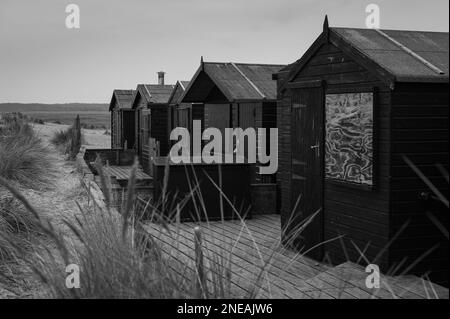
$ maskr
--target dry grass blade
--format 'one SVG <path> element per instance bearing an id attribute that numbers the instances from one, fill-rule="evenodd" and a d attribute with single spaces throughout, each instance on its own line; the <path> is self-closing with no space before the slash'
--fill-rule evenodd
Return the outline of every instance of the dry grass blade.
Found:
<path id="1" fill-rule="evenodd" d="M 441 232 L 447 239 L 448 241 L 449 237 L 449 231 L 445 227 L 432 213 L 428 212 L 427 211 L 427 216 Z"/>
<path id="2" fill-rule="evenodd" d="M 123 234 L 121 234 L 125 237 L 128 227 L 129 220 L 131 213 L 132 212 L 136 194 L 135 195 L 136 174 L 138 167 L 138 161 L 136 157 L 133 165 L 132 168 L 128 182 L 127 189 L 127 196 L 125 204 L 124 209 L 122 212 L 123 224 Z"/>

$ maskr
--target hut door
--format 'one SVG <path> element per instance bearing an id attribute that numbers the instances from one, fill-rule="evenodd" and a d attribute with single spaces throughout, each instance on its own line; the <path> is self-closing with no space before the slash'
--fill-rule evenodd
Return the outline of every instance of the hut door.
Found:
<path id="1" fill-rule="evenodd" d="M 291 205 L 293 215 L 291 227 L 289 227 L 292 238 L 292 244 L 297 248 L 301 248 L 304 252 L 323 241 L 323 215 L 322 211 L 323 203 L 323 114 L 323 89 L 319 87 L 310 88 L 293 89 L 292 94 L 291 138 L 292 148 L 292 173 L 291 180 L 292 184 Z M 320 248 L 315 248 L 307 254 L 316 259 L 322 259 L 322 252 Z M 311 221 L 299 234 L 299 228 L 307 220 Z M 312 219 L 313 214 L 320 212 Z"/>

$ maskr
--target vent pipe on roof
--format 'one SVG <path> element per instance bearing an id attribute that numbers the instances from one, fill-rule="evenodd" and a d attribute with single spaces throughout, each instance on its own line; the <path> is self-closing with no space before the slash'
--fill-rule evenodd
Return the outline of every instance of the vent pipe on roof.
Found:
<path id="1" fill-rule="evenodd" d="M 158 84 L 160 85 L 164 85 L 164 82 L 165 72 L 161 71 L 156 73 L 158 74 Z"/>

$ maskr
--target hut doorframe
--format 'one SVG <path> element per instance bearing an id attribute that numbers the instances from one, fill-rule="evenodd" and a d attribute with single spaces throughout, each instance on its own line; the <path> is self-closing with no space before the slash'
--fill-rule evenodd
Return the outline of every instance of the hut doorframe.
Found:
<path id="1" fill-rule="evenodd" d="M 322 245 L 324 238 L 324 208 L 325 170 L 324 161 L 325 139 L 325 86 L 323 81 L 312 81 L 307 83 L 298 83 L 290 87 L 291 93 L 291 198 L 292 225 L 287 226 L 288 236 L 292 236 L 292 241 L 291 245 L 298 249 L 306 250 L 316 247 L 306 254 L 317 260 L 323 259 L 324 250 Z M 306 106 L 294 102 L 293 96 L 302 93 L 309 97 L 308 102 L 312 104 L 306 113 L 306 121 L 311 123 L 313 116 L 316 123 L 309 128 L 314 130 L 314 136 L 309 136 L 307 141 L 303 143 L 308 146 L 306 152 L 315 152 L 315 157 L 310 153 L 306 156 L 309 161 L 305 163 L 295 158 L 294 151 L 295 133 L 299 133 L 308 129 L 304 126 L 299 125 L 296 112 L 301 112 L 300 109 Z M 308 168 L 304 170 L 305 176 L 296 174 L 295 165 L 303 165 Z M 300 198 L 298 190 L 302 187 L 296 187 L 296 184 L 301 185 L 302 181 L 304 183 L 303 190 L 310 191 L 308 194 L 303 194 Z M 305 225 L 305 222 L 309 223 L 300 234 L 295 234 L 301 225 Z"/>

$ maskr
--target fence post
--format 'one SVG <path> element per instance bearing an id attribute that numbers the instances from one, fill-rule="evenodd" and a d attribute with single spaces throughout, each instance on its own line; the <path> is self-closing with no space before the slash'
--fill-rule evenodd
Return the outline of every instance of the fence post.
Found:
<path id="1" fill-rule="evenodd" d="M 74 122 L 72 131 L 71 148 L 70 146 L 71 152 L 70 157 L 75 158 L 79 151 L 81 146 L 81 124 L 79 115 L 78 114 Z"/>

